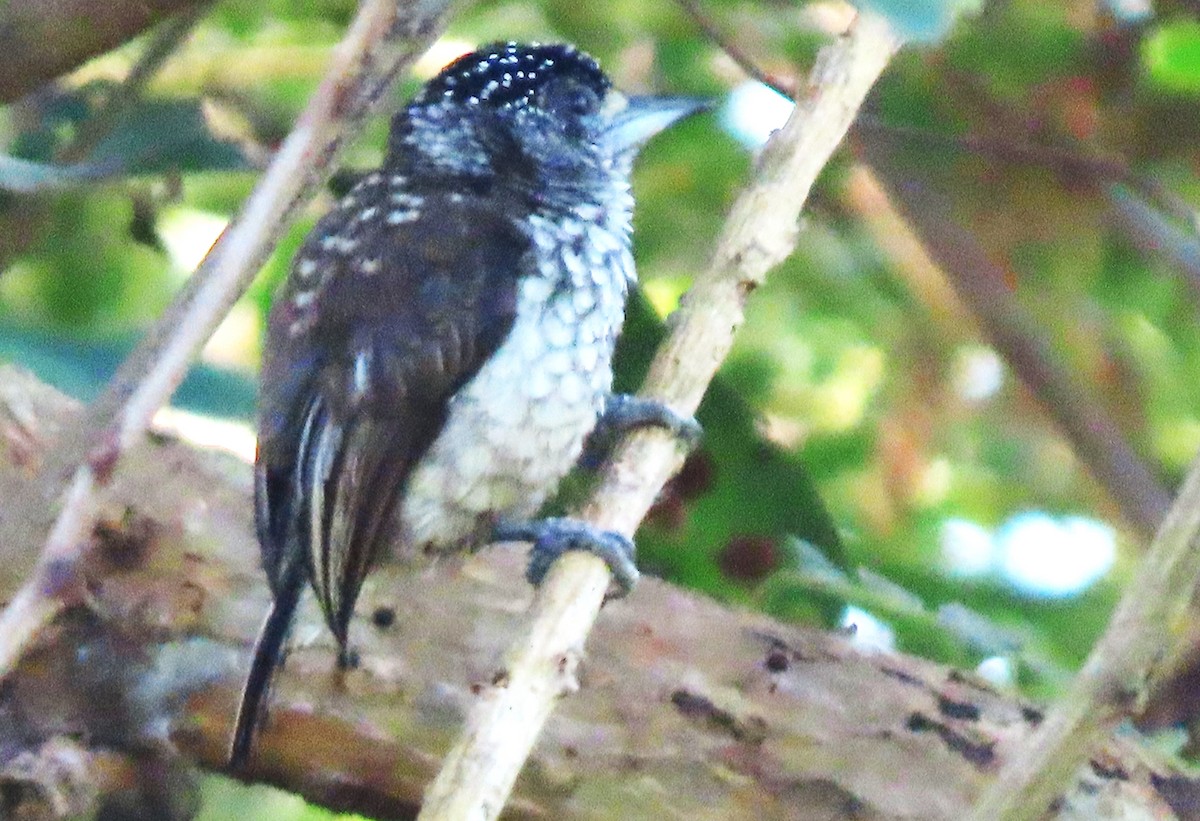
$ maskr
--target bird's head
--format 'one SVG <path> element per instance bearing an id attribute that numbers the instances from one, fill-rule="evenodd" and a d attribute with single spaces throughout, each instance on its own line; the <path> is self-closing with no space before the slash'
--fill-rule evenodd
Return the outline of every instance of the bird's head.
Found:
<path id="1" fill-rule="evenodd" d="M 525 182 L 533 188 L 586 185 L 610 178 L 627 176 L 635 154 L 648 139 L 677 120 L 704 107 L 705 103 L 693 98 L 648 96 L 631 98 L 616 90 L 593 58 L 569 45 L 529 45 L 509 42 L 490 45 L 455 60 L 431 80 L 395 120 L 391 141 L 392 160 L 428 165 L 454 174 L 493 176 Z"/>

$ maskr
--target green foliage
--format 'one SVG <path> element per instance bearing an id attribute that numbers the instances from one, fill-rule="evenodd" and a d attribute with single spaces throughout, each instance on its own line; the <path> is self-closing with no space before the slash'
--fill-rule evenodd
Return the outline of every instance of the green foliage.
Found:
<path id="1" fill-rule="evenodd" d="M 306 804 L 300 797 L 263 785 L 245 785 L 232 780 L 216 776 L 205 777 L 202 787 L 202 808 L 195 821 L 225 821 L 232 818 L 255 819 L 269 819 L 273 821 L 369 821 L 353 814 L 332 813 L 320 808 Z"/>
<path id="2" fill-rule="evenodd" d="M 1190 94 L 1200 93 L 1200 23 L 1187 19 L 1174 21 L 1157 27 L 1155 31 L 1142 42 L 1142 57 L 1150 80 L 1166 90 Z"/>
<path id="3" fill-rule="evenodd" d="M 645 568 L 715 596 L 782 617 L 829 625 L 851 603 L 889 622 L 901 648 L 969 667 L 992 655 L 1011 659 L 1026 692 L 1053 696 L 1103 627 L 1141 543 L 1045 411 L 914 242 L 860 163 L 883 163 L 944 196 L 948 206 L 937 218 L 964 231 L 1002 267 L 1008 291 L 1033 317 L 1050 353 L 1081 378 L 1147 462 L 1169 483 L 1200 450 L 1200 298 L 1181 268 L 1195 257 L 1196 228 L 1153 191 L 1165 188 L 1188 208 L 1200 193 L 1199 164 L 1200 25 L 1167 10 L 1147 26 L 1122 28 L 1080 12 L 1078 5 L 1014 0 L 950 25 L 971 2 L 870 3 L 925 46 L 901 55 L 870 100 L 870 123 L 820 179 L 797 251 L 749 301 L 746 327 L 699 414 L 707 432 L 704 447 L 660 502 L 638 539 Z M 168 213 L 229 219 L 255 182 L 248 167 L 286 135 L 355 5 L 351 0 L 221 2 L 133 107 L 85 157 L 123 170 L 113 178 L 0 198 L 0 355 L 23 361 L 78 395 L 92 396 L 148 320 L 160 312 L 193 263 L 174 253 Z M 644 291 L 655 310 L 635 304 L 621 353 L 620 384 L 636 388 L 673 301 L 704 266 L 728 205 L 752 168 L 753 158 L 709 116 L 685 123 L 648 147 L 636 173 L 636 248 Z M 490 0 L 461 11 L 446 37 L 461 46 L 507 37 L 572 41 L 595 53 L 622 87 L 722 96 L 745 79 L 674 3 Z M 997 568 L 968 573 L 955 568 L 945 542 L 948 522 L 966 522 L 991 539 L 1024 510 L 1088 517 L 1117 527 L 1119 556 L 1109 575 L 1079 594 L 1054 598 L 1021 591 Z M 258 331 L 292 254 L 332 197 L 325 195 L 291 228 L 226 329 L 222 370 L 207 362 L 176 398 L 183 405 L 248 418 Z M 742 0 L 704 3 L 717 28 L 768 71 L 785 80 L 801 76 L 828 35 L 811 26 L 810 9 Z M 56 168 L 113 85 L 93 78 L 0 114 L 0 153 Z M 325 818 L 291 798 L 241 791 L 215 778 L 205 784 L 208 817 Z M 382 116 L 347 153 L 351 169 L 378 163 L 387 130 Z M 1132 167 L 1094 171 L 1095 159 L 1116 158 Z M 141 46 L 135 43 L 109 59 L 127 66 Z"/>
<path id="4" fill-rule="evenodd" d="M 66 192 L 39 203 L 26 203 L 36 210 L 42 232 L 33 239 L 22 258 L 10 267 L 0 279 L 0 297 L 11 305 L 19 305 L 24 320 L 72 329 L 110 330 L 148 321 L 167 304 L 173 276 L 156 251 L 135 240 L 129 231 L 134 217 L 131 200 L 116 191 L 102 192 Z"/>
<path id="5" fill-rule="evenodd" d="M 195 101 L 148 101 L 134 107 L 122 120 L 118 127 L 103 137 L 91 152 L 90 161 L 105 167 L 119 167 L 131 174 L 247 169 L 247 164 L 239 149 L 214 135 Z"/>
<path id="6" fill-rule="evenodd" d="M 1057 4 L 1045 4 L 1042 9 L 1030 9 L 1026 4 L 1019 12 L 997 15 L 985 25 L 965 28 L 946 45 L 946 57 L 954 67 L 973 76 L 983 78 L 995 88 L 1016 96 L 1024 96 L 1032 87 L 1059 77 L 1070 76 L 1079 70 L 1086 57 L 1087 39 L 1084 33 L 1071 25 L 1064 7 Z"/>

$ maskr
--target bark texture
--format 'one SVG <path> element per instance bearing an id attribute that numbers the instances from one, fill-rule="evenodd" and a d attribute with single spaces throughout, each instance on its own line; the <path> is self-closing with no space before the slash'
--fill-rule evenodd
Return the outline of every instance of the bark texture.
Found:
<path id="1" fill-rule="evenodd" d="M 589 643 L 578 692 L 564 699 L 520 778 L 506 817 L 558 819 L 957 819 L 1041 718 L 1040 711 L 957 671 L 901 655 L 860 653 L 844 637 L 774 622 L 647 579 L 630 598 L 608 606 Z M 0 695 L 0 817 L 56 818 L 135 801 L 164 817 L 186 817 L 193 804 L 184 761 L 220 769 L 251 643 L 268 600 L 252 529 L 249 468 L 236 460 L 159 438 L 133 450 L 107 490 L 91 562 L 55 582 L 80 587 L 89 606 L 65 613 L 27 656 Z M 530 591 L 521 579 L 522 555 L 497 549 L 461 564 L 448 563 L 414 575 L 382 569 L 363 594 L 354 638 L 362 663 L 345 674 L 334 670 L 335 649 L 314 606 L 303 610 L 250 779 L 273 782 L 329 806 L 385 817 L 410 816 L 481 685 L 503 685 L 502 651 L 523 628 Z M 1200 786 L 1124 735 L 1096 747 L 1074 790 L 1057 803 L 1058 818 L 1194 819 Z M 0 367 L 0 499 L 27 494 L 45 454 L 79 409 L 20 371 Z M 8 596 L 25 578 L 47 522 L 16 521 L 0 505 L 0 592 Z"/>

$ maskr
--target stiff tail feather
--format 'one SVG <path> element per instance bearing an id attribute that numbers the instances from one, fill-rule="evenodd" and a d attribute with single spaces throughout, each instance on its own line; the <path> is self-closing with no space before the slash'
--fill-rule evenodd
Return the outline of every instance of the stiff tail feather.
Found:
<path id="1" fill-rule="evenodd" d="M 306 584 L 308 573 L 309 512 L 311 507 L 310 487 L 314 470 L 314 458 L 321 454 L 314 446 L 328 426 L 326 409 L 319 396 L 314 396 L 306 408 L 296 447 L 300 460 L 281 469 L 264 462 L 261 451 L 256 470 L 256 523 L 265 566 L 271 585 L 274 601 L 259 633 L 237 716 L 229 753 L 230 768 L 240 770 L 249 760 L 255 736 L 265 715 L 270 686 Z"/>
<path id="2" fill-rule="evenodd" d="M 289 633 L 295 612 L 304 588 L 302 565 L 295 563 L 291 569 L 296 578 L 287 580 L 267 615 L 254 648 L 252 662 L 236 717 L 235 728 L 229 752 L 229 764 L 232 770 L 240 770 L 248 763 L 256 734 L 265 716 L 266 703 L 274 673 L 280 661 L 284 643 Z"/>

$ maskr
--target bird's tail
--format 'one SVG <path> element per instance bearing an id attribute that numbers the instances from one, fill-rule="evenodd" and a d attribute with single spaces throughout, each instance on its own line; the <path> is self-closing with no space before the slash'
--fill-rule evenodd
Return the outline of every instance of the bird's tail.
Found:
<path id="1" fill-rule="evenodd" d="M 308 402 L 296 439 L 293 462 L 260 458 L 256 473 L 256 518 L 263 559 L 275 600 L 260 632 L 239 710 L 230 751 L 230 766 L 236 770 L 247 762 L 264 709 L 271 680 L 304 588 L 309 581 L 341 650 L 340 660 L 346 663 L 349 626 L 361 585 L 373 564 L 402 475 L 409 462 L 404 447 L 409 440 L 404 427 L 398 434 L 362 415 L 340 420 L 318 393 Z"/>
<path id="2" fill-rule="evenodd" d="M 235 771 L 242 769 L 248 761 L 252 750 L 255 736 L 265 716 L 265 707 L 274 672 L 279 663 L 285 641 L 289 633 L 297 606 L 304 589 L 303 568 L 302 563 L 294 562 L 289 566 L 288 573 L 297 577 L 285 579 L 264 622 L 254 649 L 252 662 L 236 717 L 235 727 L 229 751 L 229 767 Z"/>

